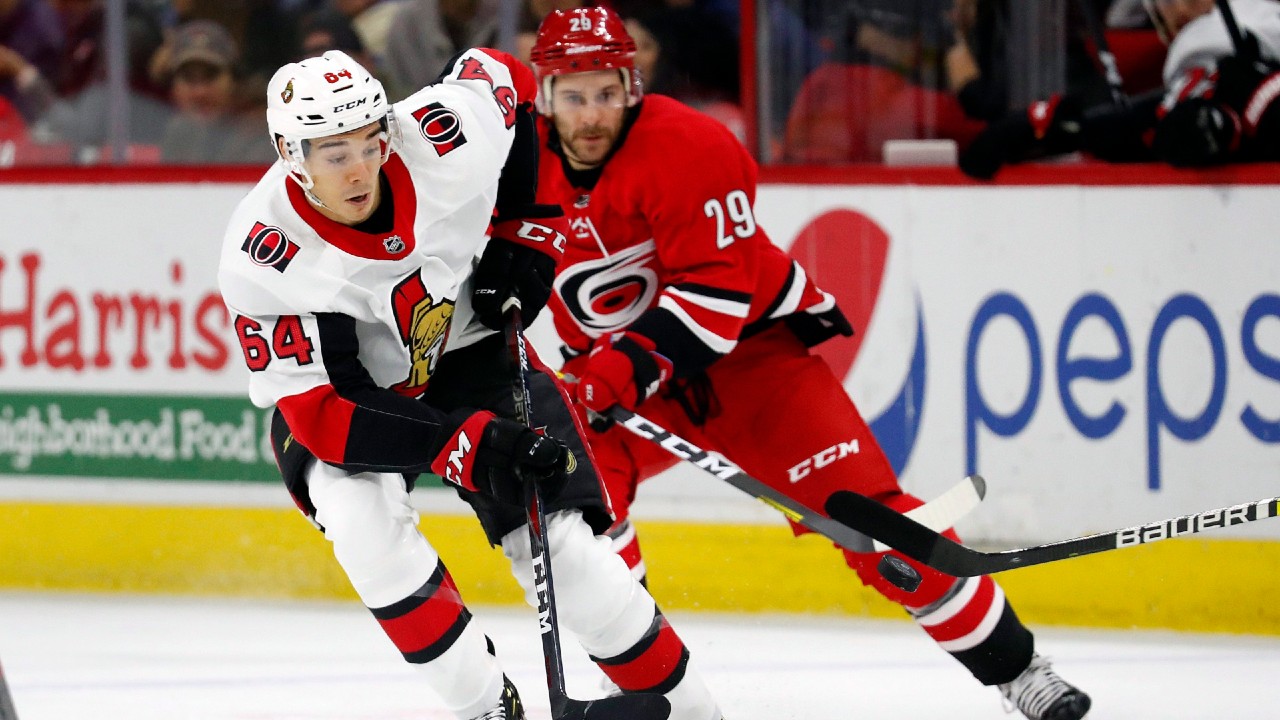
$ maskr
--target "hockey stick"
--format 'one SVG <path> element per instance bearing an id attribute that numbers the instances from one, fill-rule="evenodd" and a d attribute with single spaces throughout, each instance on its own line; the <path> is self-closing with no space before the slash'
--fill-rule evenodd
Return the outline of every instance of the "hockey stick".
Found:
<path id="1" fill-rule="evenodd" d="M 1239 26 L 1233 10 L 1230 6 L 1229 0 L 1214 0 L 1223 19 L 1226 29 L 1236 53 L 1243 56 L 1246 52 L 1246 44 L 1244 36 Z"/>
<path id="2" fill-rule="evenodd" d="M 838 491 L 827 500 L 825 509 L 832 517 L 845 522 L 858 522 L 868 533 L 885 542 L 903 554 L 947 574 L 962 577 L 977 576 L 1134 546 L 1197 533 L 1217 527 L 1230 527 L 1280 515 L 1280 497 L 1275 497 L 1042 545 L 994 552 L 982 552 L 956 542 L 875 501 L 848 491 Z M 887 572 L 882 559 L 880 571 Z"/>
<path id="3" fill-rule="evenodd" d="M 0 665 L 0 720 L 18 720 L 18 716 L 4 674 L 3 667 Z"/>
<path id="4" fill-rule="evenodd" d="M 1078 0 L 1077 5 L 1079 9 L 1093 41 L 1098 59 L 1103 68 L 1105 78 L 1114 104 L 1120 107 L 1128 107 L 1129 99 L 1123 88 L 1123 79 L 1119 71 L 1116 59 L 1110 48 L 1102 23 L 1091 0 Z"/>
<path id="5" fill-rule="evenodd" d="M 553 720 L 668 720 L 672 707 L 665 697 L 655 694 L 630 694 L 587 701 L 572 699 L 567 695 L 558 617 L 555 600 L 546 515 L 536 483 L 529 482 L 526 490 L 528 499 L 527 512 L 536 592 L 539 600 L 539 623 L 545 663 L 549 698 Z M 507 341 L 513 360 L 512 388 L 517 420 L 531 427 L 532 409 L 528 373 L 528 356 L 518 298 L 512 297 L 505 306 Z"/>
<path id="6" fill-rule="evenodd" d="M 620 406 L 614 406 L 605 412 L 609 418 L 636 435 L 651 441 L 673 454 L 769 505 L 794 522 L 824 536 L 848 550 L 860 553 L 876 553 L 889 548 L 876 540 L 884 540 L 868 533 L 858 519 L 847 517 L 838 521 L 818 513 L 750 475 L 720 454 L 707 451 L 676 435 L 650 420 Z M 911 511 L 906 515 L 928 528 L 939 531 L 949 528 L 982 500 L 986 491 L 985 480 L 973 474 L 933 501 Z M 881 573 L 901 589 L 913 591 L 921 580 L 912 568 L 904 565 L 891 574 Z"/>

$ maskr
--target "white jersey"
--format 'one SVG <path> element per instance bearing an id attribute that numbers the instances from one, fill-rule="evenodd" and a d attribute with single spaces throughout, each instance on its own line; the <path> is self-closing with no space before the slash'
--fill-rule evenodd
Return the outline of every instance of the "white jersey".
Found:
<path id="1" fill-rule="evenodd" d="M 500 176 L 514 137 L 510 124 L 516 99 L 511 68 L 483 51 L 470 50 L 455 63 L 449 76 L 392 106 L 392 154 L 383 169 L 390 186 L 395 218 L 393 231 L 373 236 L 327 219 L 312 207 L 282 161 L 276 163 L 236 209 L 225 234 L 218 280 L 251 371 L 250 398 L 263 408 L 331 383 L 320 322 L 330 316 L 353 318 L 361 363 L 377 385 L 410 397 L 420 397 L 441 355 L 493 332 L 472 319 L 469 282 L 474 262 L 486 244 Z"/>
<path id="2" fill-rule="evenodd" d="M 1193 20 L 1179 30 L 1170 44 L 1163 70 L 1163 79 L 1166 88 L 1172 89 L 1184 82 L 1187 75 L 1200 68 L 1205 75 L 1215 72 L 1218 59 L 1236 53 L 1219 9 L 1215 6 L 1213 10 Z M 1262 55 L 1273 60 L 1280 60 L 1280 3 L 1275 0 L 1231 0 L 1230 5 L 1242 32 L 1252 33 L 1257 38 Z"/>

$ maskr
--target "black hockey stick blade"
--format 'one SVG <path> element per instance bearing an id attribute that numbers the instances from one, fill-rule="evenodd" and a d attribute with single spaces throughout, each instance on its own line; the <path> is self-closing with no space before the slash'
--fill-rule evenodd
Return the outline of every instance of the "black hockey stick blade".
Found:
<path id="1" fill-rule="evenodd" d="M 973 577 L 1134 546 L 1275 517 L 1280 513 L 1280 496 L 1126 528 L 1029 547 L 991 552 L 979 551 L 958 543 L 871 499 L 848 491 L 838 491 L 828 499 L 825 509 L 833 518 L 855 526 L 907 556 L 947 574 L 960 577 Z"/>
<path id="2" fill-rule="evenodd" d="M 568 700 L 559 714 L 552 713 L 559 720 L 666 720 L 670 717 L 671 709 L 669 701 L 663 696 L 654 694 L 631 694 L 588 701 Z"/>
<path id="3" fill-rule="evenodd" d="M 553 720 L 668 720 L 671 713 L 670 703 L 664 696 L 650 694 L 634 694 L 589 701 L 574 700 L 567 695 L 557 608 L 555 600 L 549 537 L 544 506 L 535 483 L 529 483 L 527 490 L 527 517 L 536 593 L 539 601 L 539 623 Z M 528 354 L 518 298 L 512 297 L 505 306 L 507 340 L 513 365 L 512 388 L 516 419 L 532 428 L 532 404 L 529 386 Z"/>

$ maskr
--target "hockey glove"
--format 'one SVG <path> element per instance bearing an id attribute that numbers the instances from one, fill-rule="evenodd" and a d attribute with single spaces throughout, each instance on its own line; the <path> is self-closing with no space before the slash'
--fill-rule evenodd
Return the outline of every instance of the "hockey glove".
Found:
<path id="1" fill-rule="evenodd" d="M 1227 162 L 1239 147 L 1241 129 L 1239 117 L 1231 108 L 1205 98 L 1193 98 L 1180 102 L 1161 119 L 1156 127 L 1152 145 L 1153 151 L 1158 158 L 1176 167 L 1203 167 Z"/>
<path id="2" fill-rule="evenodd" d="M 1240 118 L 1244 142 L 1256 145 L 1257 153 L 1249 153 L 1249 160 L 1275 159 L 1274 151 L 1280 147 L 1280 62 L 1260 58 L 1256 36 L 1246 32 L 1244 51 L 1224 58 L 1218 62 L 1214 99 L 1235 111 Z"/>
<path id="3" fill-rule="evenodd" d="M 577 395 L 580 402 L 591 410 L 602 412 L 616 404 L 634 410 L 657 392 L 661 384 L 672 377 L 673 365 L 668 358 L 656 352 L 656 346 L 653 341 L 635 332 L 625 332 L 604 336 L 597 340 L 585 362 L 580 367 L 577 389 Z"/>
<path id="4" fill-rule="evenodd" d="M 958 161 L 960 169 L 969 176 L 985 180 L 992 179 L 1003 165 L 1076 151 L 1080 145 L 1081 119 L 1082 112 L 1079 103 L 1069 97 L 1056 95 L 1050 99 L 1033 103 L 1026 111 L 1011 114 L 1002 119 L 991 122 L 960 154 Z"/>
<path id="5" fill-rule="evenodd" d="M 499 331 L 503 326 L 502 307 L 513 294 L 520 299 L 522 320 L 526 326 L 532 323 L 550 297 L 556 268 L 565 252 L 567 225 L 560 207 L 553 205 L 536 205 L 529 208 L 520 219 L 495 219 L 491 238 L 475 270 L 472 305 L 478 319 L 489 328 Z"/>
<path id="6" fill-rule="evenodd" d="M 549 501 L 559 496 L 567 482 L 569 451 L 565 446 L 551 437 L 539 434 L 523 424 L 498 417 L 487 411 L 478 411 L 469 416 L 445 445 L 432 464 L 432 470 L 447 481 L 465 490 L 488 495 L 506 504 L 523 505 L 525 501 L 525 487 L 530 483 L 535 483 L 543 499 Z"/>

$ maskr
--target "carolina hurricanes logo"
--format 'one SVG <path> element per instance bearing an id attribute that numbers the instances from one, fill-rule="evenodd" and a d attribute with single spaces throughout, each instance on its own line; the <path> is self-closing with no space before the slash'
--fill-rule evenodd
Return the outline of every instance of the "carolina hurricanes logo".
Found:
<path id="1" fill-rule="evenodd" d="M 658 276 L 655 268 L 655 242 L 650 240 L 607 257 L 569 266 L 556 278 L 555 287 L 572 316 L 587 336 L 596 337 L 628 325 L 650 307 L 659 290 Z"/>
<path id="2" fill-rule="evenodd" d="M 254 264 L 265 267 L 271 267 L 283 274 L 299 250 L 299 246 L 288 239 L 280 228 L 266 225 L 260 222 L 256 222 L 242 245 L 241 250 L 248 254 Z"/>
<path id="3" fill-rule="evenodd" d="M 456 111 L 434 102 L 413 112 L 412 116 L 418 121 L 421 134 L 433 147 L 439 156 L 443 156 L 467 142 L 465 135 L 461 131 L 461 120 Z"/>
<path id="4" fill-rule="evenodd" d="M 410 397 L 417 397 L 424 392 L 431 375 L 435 370 L 443 353 L 455 303 L 446 300 L 436 304 L 426 288 L 419 274 L 414 273 L 397 285 L 392 294 L 392 306 L 402 342 L 408 349 L 410 356 L 410 367 L 407 379 L 392 386 L 392 390 Z"/>

